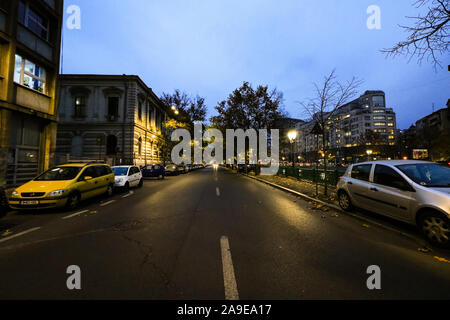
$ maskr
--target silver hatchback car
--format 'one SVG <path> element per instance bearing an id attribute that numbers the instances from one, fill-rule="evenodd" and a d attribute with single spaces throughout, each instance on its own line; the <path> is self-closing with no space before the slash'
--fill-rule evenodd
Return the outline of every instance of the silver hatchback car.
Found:
<path id="1" fill-rule="evenodd" d="M 375 161 L 355 164 L 349 167 L 344 176 L 340 178 L 337 188 L 339 203 L 342 209 L 349 211 L 355 206 L 411 224 L 417 225 L 429 241 L 434 245 L 441 247 L 450 247 L 450 167 L 431 162 L 419 161 Z"/>

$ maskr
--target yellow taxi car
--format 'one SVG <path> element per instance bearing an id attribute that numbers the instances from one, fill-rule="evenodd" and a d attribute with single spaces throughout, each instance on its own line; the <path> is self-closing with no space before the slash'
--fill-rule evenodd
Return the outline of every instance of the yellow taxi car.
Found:
<path id="1" fill-rule="evenodd" d="M 82 163 L 78 164 L 69 164 L 58 166 L 45 172 L 36 178 L 30 181 L 13 191 L 8 200 L 9 206 L 13 209 L 19 210 L 56 208 L 65 207 L 69 209 L 73 209 L 77 207 L 80 201 L 104 194 L 111 196 L 113 193 L 113 189 L 115 177 L 111 167 L 105 164 Z"/>

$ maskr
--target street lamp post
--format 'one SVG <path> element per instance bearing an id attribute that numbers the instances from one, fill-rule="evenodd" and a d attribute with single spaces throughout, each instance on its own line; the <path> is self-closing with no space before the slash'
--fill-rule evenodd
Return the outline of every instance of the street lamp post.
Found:
<path id="1" fill-rule="evenodd" d="M 288 133 L 288 137 L 291 145 L 291 152 L 292 162 L 292 166 L 295 170 L 295 162 L 294 145 L 295 141 L 297 137 L 297 132 L 294 130 L 293 130 Z"/>
<path id="2" fill-rule="evenodd" d="M 368 161 L 370 161 L 370 157 L 373 153 L 373 150 L 367 150 L 366 152 L 368 156 Z"/>

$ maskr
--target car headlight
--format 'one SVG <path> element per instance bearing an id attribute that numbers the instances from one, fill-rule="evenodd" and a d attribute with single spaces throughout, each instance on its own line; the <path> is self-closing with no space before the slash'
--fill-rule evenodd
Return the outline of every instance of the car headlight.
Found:
<path id="1" fill-rule="evenodd" d="M 49 193 L 48 196 L 51 197 L 57 196 L 61 196 L 67 191 L 64 189 L 62 190 L 57 190 Z"/>
<path id="2" fill-rule="evenodd" d="M 19 194 L 15 189 L 11 194 L 12 197 L 18 197 L 19 195 Z"/>
<path id="3" fill-rule="evenodd" d="M 122 182 L 122 178 L 117 178 L 114 180 L 118 183 L 121 183 Z"/>

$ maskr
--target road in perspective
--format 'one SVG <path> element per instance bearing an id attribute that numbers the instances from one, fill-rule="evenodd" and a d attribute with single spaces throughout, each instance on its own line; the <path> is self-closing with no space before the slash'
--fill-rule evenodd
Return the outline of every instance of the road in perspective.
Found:
<path id="1" fill-rule="evenodd" d="M 0 238 L 0 299 L 234 299 L 444 299 L 450 298 L 450 256 L 446 250 L 429 249 L 414 228 L 387 220 L 379 221 L 377 217 L 355 212 L 355 216 L 332 210 L 325 211 L 317 210 L 306 200 L 222 167 L 209 167 L 177 177 L 167 177 L 163 180 L 146 180 L 143 186 L 126 192 L 119 192 L 108 198 L 95 198 L 83 204 L 75 211 L 10 212 L 0 223 L 0 231 L 8 230 L 11 235 Z M 368 290 L 367 283 L 369 276 L 367 268 L 373 265 L 380 266 L 382 290 Z M 81 290 L 67 290 L 68 266 L 79 266 L 81 273 Z"/>

